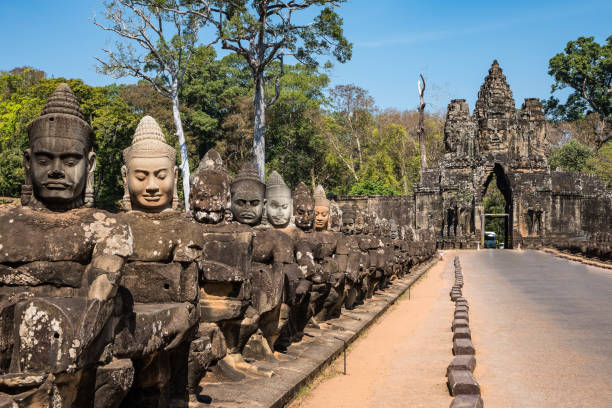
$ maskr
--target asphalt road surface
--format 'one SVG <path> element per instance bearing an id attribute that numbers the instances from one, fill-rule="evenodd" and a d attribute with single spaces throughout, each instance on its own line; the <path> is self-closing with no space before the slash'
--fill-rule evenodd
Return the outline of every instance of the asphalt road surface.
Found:
<path id="1" fill-rule="evenodd" d="M 536 251 L 483 250 L 460 252 L 465 284 L 463 292 L 470 305 L 470 324 L 477 361 L 475 376 L 480 384 L 485 406 L 506 408 L 585 407 L 612 407 L 612 271 L 563 260 L 552 255 Z"/>

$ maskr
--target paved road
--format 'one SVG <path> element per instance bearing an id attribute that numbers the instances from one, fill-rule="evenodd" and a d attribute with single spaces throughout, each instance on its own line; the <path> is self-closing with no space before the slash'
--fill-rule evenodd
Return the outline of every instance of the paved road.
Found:
<path id="1" fill-rule="evenodd" d="M 485 405 L 489 407 L 517 408 L 534 407 L 612 407 L 612 271 L 578 264 L 536 251 L 481 250 L 459 253 L 465 277 L 464 293 L 470 304 L 470 324 L 477 353 L 477 368 L 474 374 L 481 385 Z"/>

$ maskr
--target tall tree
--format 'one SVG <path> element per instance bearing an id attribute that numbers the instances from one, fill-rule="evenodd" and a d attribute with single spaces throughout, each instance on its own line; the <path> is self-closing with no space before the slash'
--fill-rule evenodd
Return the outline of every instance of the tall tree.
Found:
<path id="1" fill-rule="evenodd" d="M 183 82 L 184 75 L 194 50 L 199 29 L 203 21 L 203 16 L 168 12 L 165 8 L 180 8 L 180 0 L 112 0 L 105 3 L 104 15 L 106 23 L 102 23 L 94 18 L 93 23 L 104 30 L 117 34 L 121 39 L 115 43 L 116 50 L 102 49 L 108 55 L 106 60 L 96 57 L 100 64 L 99 70 L 116 78 L 127 76 L 132 76 L 149 82 L 157 92 L 171 100 L 174 125 L 179 145 L 185 208 L 189 209 L 188 201 L 189 193 L 189 178 L 190 172 L 187 147 L 179 106 L 179 92 Z M 133 45 L 139 46 L 138 51 Z"/>
<path id="2" fill-rule="evenodd" d="M 612 137 L 612 36 L 608 36 L 605 44 L 601 45 L 594 41 L 594 37 L 580 37 L 574 41 L 569 41 L 563 52 L 552 57 L 549 62 L 549 74 L 554 77 L 555 82 L 552 86 L 551 93 L 570 87 L 572 90 L 565 103 L 561 103 L 556 97 L 552 96 L 545 104 L 545 110 L 554 119 L 572 121 L 585 118 L 589 113 L 595 113 L 599 119 L 599 125 L 596 131 L 595 145 L 598 150 Z"/>
<path id="3" fill-rule="evenodd" d="M 355 181 L 359 181 L 359 171 L 363 165 L 364 147 L 375 126 L 375 119 L 374 114 L 376 110 L 374 99 L 369 95 L 368 91 L 353 84 L 339 85 L 330 90 L 332 112 L 329 118 L 326 133 L 330 145 L 340 160 L 347 168 L 353 176 Z"/>
<path id="4" fill-rule="evenodd" d="M 190 5 L 189 14 L 205 19 L 217 29 L 223 48 L 235 52 L 246 60 L 253 77 L 254 132 L 253 155 L 261 180 L 265 178 L 265 149 L 266 111 L 278 98 L 280 93 L 279 84 L 280 78 L 284 73 L 282 66 L 284 56 L 292 56 L 300 63 L 310 66 L 317 66 L 316 56 L 331 53 L 341 64 L 351 58 L 352 44 L 343 36 L 343 21 L 333 9 L 347 0 L 291 0 L 285 1 L 267 0 L 187 0 L 184 3 Z M 295 22 L 297 14 L 308 15 L 315 9 L 321 11 L 310 23 L 306 22 L 306 17 L 297 17 L 299 23 Z M 271 97 L 266 96 L 266 84 L 269 80 L 275 82 L 275 94 Z M 271 63 L 276 60 L 280 61 L 281 69 L 268 72 Z M 166 10 L 185 15 L 185 11 L 167 6 Z"/>

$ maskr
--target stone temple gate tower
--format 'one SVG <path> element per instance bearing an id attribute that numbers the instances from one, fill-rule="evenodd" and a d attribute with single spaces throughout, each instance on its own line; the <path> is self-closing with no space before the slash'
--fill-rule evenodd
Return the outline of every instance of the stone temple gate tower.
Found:
<path id="1" fill-rule="evenodd" d="M 450 100 L 444 131 L 445 154 L 438 167 L 424 170 L 420 181 L 415 188 L 415 228 L 429 230 L 436 234 L 439 248 L 474 248 L 480 241 L 483 228 L 483 196 L 495 173 L 498 187 L 506 200 L 507 248 L 521 243 L 524 247 L 547 245 L 551 240 L 585 236 L 605 228 L 610 228 L 612 210 L 610 193 L 600 179 L 593 175 L 552 171 L 546 162 L 547 138 L 547 125 L 539 99 L 526 98 L 520 109 L 516 109 L 512 93 L 498 62 L 494 61 L 480 89 L 474 111 L 471 115 L 466 101 L 462 99 Z"/>

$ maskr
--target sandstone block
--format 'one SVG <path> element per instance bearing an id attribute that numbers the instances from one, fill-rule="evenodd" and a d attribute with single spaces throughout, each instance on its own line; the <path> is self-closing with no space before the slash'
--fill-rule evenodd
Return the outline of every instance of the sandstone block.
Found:
<path id="1" fill-rule="evenodd" d="M 453 351 L 454 355 L 475 355 L 475 349 L 470 339 L 464 338 L 457 338 L 453 340 Z"/>
<path id="2" fill-rule="evenodd" d="M 447 369 L 446 377 L 448 376 L 451 370 L 467 370 L 473 372 L 476 366 L 476 360 L 474 355 L 458 355 L 453 358 Z"/>
<path id="3" fill-rule="evenodd" d="M 447 382 L 449 390 L 452 396 L 463 395 L 480 395 L 480 388 L 478 383 L 474 377 L 471 371 L 467 370 L 451 370 L 448 374 L 448 382 Z"/>
<path id="4" fill-rule="evenodd" d="M 453 340 L 461 338 L 470 339 L 471 339 L 471 333 L 469 328 L 467 327 L 457 327 L 454 332 L 453 335 Z"/>
<path id="5" fill-rule="evenodd" d="M 452 329 L 454 332 L 457 328 L 461 327 L 464 327 L 469 328 L 469 323 L 467 320 L 463 319 L 454 319 L 452 325 Z"/>
<path id="6" fill-rule="evenodd" d="M 455 311 L 454 316 L 457 319 L 464 319 L 468 321 L 469 321 L 469 317 L 467 312 L 459 311 Z"/>
<path id="7" fill-rule="evenodd" d="M 450 406 L 450 408 L 484 408 L 483 401 L 480 395 L 459 395 L 455 397 Z"/>
<path id="8" fill-rule="evenodd" d="M 134 378 L 134 368 L 131 359 L 119 359 L 98 368 L 96 374 L 96 378 L 94 402 L 94 408 L 115 408 L 119 406 L 132 385 Z"/>

